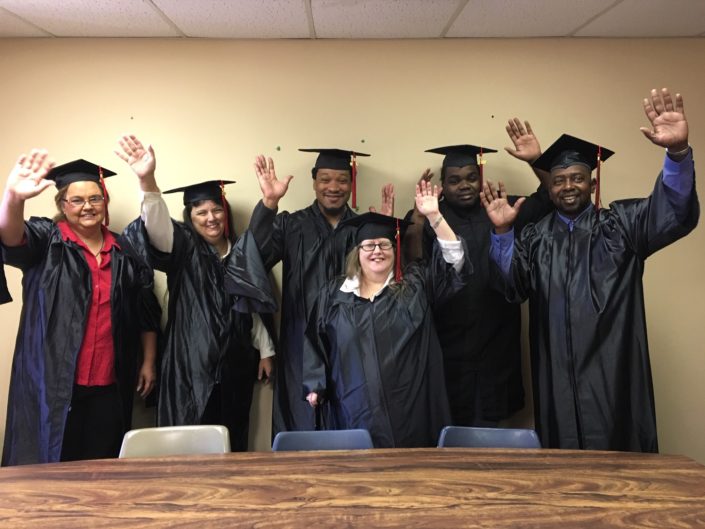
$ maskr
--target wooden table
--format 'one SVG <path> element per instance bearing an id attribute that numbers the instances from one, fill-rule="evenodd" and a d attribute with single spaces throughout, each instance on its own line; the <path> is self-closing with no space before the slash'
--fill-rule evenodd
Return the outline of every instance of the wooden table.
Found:
<path id="1" fill-rule="evenodd" d="M 705 467 L 683 456 L 545 450 L 445 449 L 254 453 L 148 459 L 106 460 L 16 467 L 0 469 L 0 528 L 175 528 L 198 527 L 316 528 L 325 527 L 398 528 L 564 528 L 647 527 L 667 529 L 705 527 Z"/>

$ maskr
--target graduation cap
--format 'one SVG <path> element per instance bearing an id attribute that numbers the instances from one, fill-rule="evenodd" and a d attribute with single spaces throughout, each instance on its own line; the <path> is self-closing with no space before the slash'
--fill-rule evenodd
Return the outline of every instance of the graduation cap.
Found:
<path id="1" fill-rule="evenodd" d="M 363 240 L 385 238 L 396 242 L 395 281 L 401 281 L 401 238 L 404 231 L 413 223 L 406 220 L 373 212 L 368 212 L 342 221 L 341 225 L 353 226 L 357 228 L 355 239 L 356 244 L 360 244 Z"/>
<path id="2" fill-rule="evenodd" d="M 105 225 L 109 226 L 109 216 L 108 209 L 109 195 L 104 182 L 105 178 L 116 175 L 116 173 L 84 159 L 78 159 L 55 167 L 47 174 L 46 178 L 55 181 L 57 188 L 61 189 L 73 183 L 81 181 L 89 181 L 98 184 L 101 188 L 105 201 Z"/>
<path id="3" fill-rule="evenodd" d="M 479 167 L 480 183 L 482 187 L 483 167 L 484 163 L 483 155 L 487 153 L 496 153 L 497 150 L 480 146 L 465 144 L 460 145 L 446 146 L 426 150 L 426 152 L 444 155 L 442 166 L 443 171 L 447 167 L 464 167 L 469 165 L 473 165 Z M 442 170 L 442 180 L 444 178 Z"/>
<path id="4" fill-rule="evenodd" d="M 600 206 L 600 165 L 615 153 L 615 152 L 601 146 L 567 134 L 563 134 L 537 159 L 531 164 L 534 168 L 548 172 L 556 168 L 565 168 L 575 165 L 584 165 L 591 171 L 597 169 L 596 177 L 595 204 L 597 211 Z"/>
<path id="5" fill-rule="evenodd" d="M 163 192 L 165 194 L 183 192 L 183 204 L 186 205 L 196 202 L 206 200 L 211 200 L 215 202 L 220 202 L 226 211 L 224 231 L 226 238 L 229 238 L 230 232 L 227 211 L 228 205 L 225 198 L 225 193 L 224 186 L 228 184 L 232 184 L 236 181 L 222 180 L 211 180 L 171 189 Z"/>
<path id="6" fill-rule="evenodd" d="M 357 171 L 356 156 L 368 157 L 371 155 L 354 151 L 331 148 L 300 148 L 299 151 L 304 152 L 314 152 L 319 153 L 312 171 L 312 176 L 315 180 L 317 169 L 351 170 L 352 209 L 357 209 L 356 198 L 356 187 Z"/>

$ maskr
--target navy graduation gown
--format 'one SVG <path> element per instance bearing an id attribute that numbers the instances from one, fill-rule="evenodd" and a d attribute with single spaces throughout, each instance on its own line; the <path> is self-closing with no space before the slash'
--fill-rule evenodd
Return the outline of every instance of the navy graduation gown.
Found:
<path id="1" fill-rule="evenodd" d="M 473 268 L 467 257 L 459 274 L 444 260 L 438 247 L 427 267 L 415 262 L 407 267 L 401 285 L 386 288 L 372 301 L 339 290 L 343 279 L 333 280 L 321 292 L 307 326 L 304 354 L 303 392 L 299 400 L 314 390 L 328 401 L 323 405 L 328 429 L 364 428 L 370 432 L 375 447 L 414 447 L 435 446 L 441 429 L 451 421 L 444 379 L 442 354 L 432 317 L 432 306 L 440 304 L 463 287 Z"/>
<path id="2" fill-rule="evenodd" d="M 670 203 L 660 175 L 649 198 L 616 201 L 597 215 L 592 207 L 577 220 L 572 231 L 555 213 L 526 228 L 515 244 L 511 272 L 512 284 L 507 286 L 507 295 L 515 301 L 530 299 L 530 332 L 536 427 L 544 447 L 658 452 L 653 389 L 647 339 L 642 278 L 646 259 L 655 252 L 689 233 L 697 224 L 700 209 L 694 187 L 685 216 L 679 216 Z"/>

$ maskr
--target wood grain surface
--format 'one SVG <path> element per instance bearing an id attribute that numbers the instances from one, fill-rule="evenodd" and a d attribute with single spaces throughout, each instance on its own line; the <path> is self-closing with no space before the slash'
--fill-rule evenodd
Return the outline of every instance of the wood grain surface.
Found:
<path id="1" fill-rule="evenodd" d="M 705 528 L 705 467 L 683 456 L 556 450 L 510 450 L 452 448 L 318 452 L 267 452 L 146 459 L 107 460 L 0 468 L 0 528 L 199 528 L 222 527 L 288 528 L 321 527 L 352 528 L 445 528 L 468 527 L 497 528 Z"/>

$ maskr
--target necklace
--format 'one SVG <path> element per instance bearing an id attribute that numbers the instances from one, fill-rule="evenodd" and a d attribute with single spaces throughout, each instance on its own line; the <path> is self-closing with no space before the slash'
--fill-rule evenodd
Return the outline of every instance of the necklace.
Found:
<path id="1" fill-rule="evenodd" d="M 101 237 L 101 243 L 100 247 L 97 252 L 93 253 L 94 257 L 96 257 L 99 255 L 103 248 L 104 243 L 104 239 L 105 238 Z"/>

